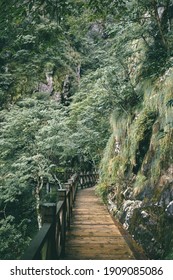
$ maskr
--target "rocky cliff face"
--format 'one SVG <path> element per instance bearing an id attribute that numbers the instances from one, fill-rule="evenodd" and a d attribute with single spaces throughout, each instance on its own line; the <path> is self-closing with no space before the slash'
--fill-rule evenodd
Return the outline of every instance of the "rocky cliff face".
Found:
<path id="1" fill-rule="evenodd" d="M 113 133 L 105 151 L 105 155 L 101 164 L 101 183 L 102 193 L 107 195 L 107 200 L 110 210 L 113 214 L 143 247 L 149 258 L 153 259 L 168 258 L 172 258 L 173 252 L 173 152 L 173 109 L 172 105 L 173 95 L 173 86 L 172 82 L 173 70 L 171 67 L 165 74 L 156 80 L 152 80 L 144 81 L 139 90 L 143 92 L 144 99 L 140 107 L 130 115 L 122 116 L 117 119 L 115 114 L 112 118 L 112 127 Z M 117 150 L 117 138 L 119 147 Z"/>

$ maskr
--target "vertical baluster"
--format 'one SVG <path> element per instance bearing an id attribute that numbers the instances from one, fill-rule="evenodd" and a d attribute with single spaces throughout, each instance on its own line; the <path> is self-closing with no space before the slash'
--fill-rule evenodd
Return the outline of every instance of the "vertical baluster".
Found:
<path id="1" fill-rule="evenodd" d="M 91 187 L 92 186 L 91 183 L 90 176 L 90 172 L 88 170 L 87 174 L 87 178 L 88 184 L 87 182 L 87 187 Z"/>
<path id="2" fill-rule="evenodd" d="M 86 186 L 86 178 L 85 173 L 84 171 L 82 176 L 83 178 L 83 188 L 87 187 Z"/>
<path id="3" fill-rule="evenodd" d="M 62 214 L 61 219 L 61 242 L 62 248 L 61 253 L 62 257 L 65 253 L 65 247 L 66 231 L 66 225 L 67 227 L 66 222 L 67 213 L 66 196 L 66 189 L 60 189 L 62 190 L 58 190 L 58 193 L 59 201 L 63 201 L 63 209 L 60 211 L 62 211 L 61 216 Z"/>
<path id="4" fill-rule="evenodd" d="M 67 219 L 67 213 L 66 194 L 67 190 L 65 189 L 60 189 L 62 190 L 58 190 L 58 195 L 59 201 L 63 201 L 63 206 L 59 214 L 60 216 L 58 217 L 58 221 L 60 228 L 61 234 L 60 232 L 61 245 L 61 249 L 60 256 L 63 256 L 65 253 L 65 245 L 66 235 Z"/>
<path id="5" fill-rule="evenodd" d="M 80 175 L 80 186 L 82 190 L 84 185 L 83 178 L 83 172 L 81 172 Z"/>
<path id="6" fill-rule="evenodd" d="M 88 177 L 89 175 L 89 187 L 93 187 L 92 178 L 92 176 L 90 172 L 89 173 Z"/>
<path id="7" fill-rule="evenodd" d="M 86 171 L 85 173 L 85 183 L 86 189 L 88 186 L 88 175 Z"/>
<path id="8" fill-rule="evenodd" d="M 70 227 L 71 219 L 71 214 L 70 199 L 70 185 L 69 183 L 65 183 L 64 185 L 64 189 L 66 189 L 66 224 L 68 228 Z"/>
<path id="9" fill-rule="evenodd" d="M 78 174 L 75 174 L 75 183 L 74 181 L 75 185 L 75 198 L 76 196 L 76 195 L 78 188 L 79 177 Z"/>
<path id="10" fill-rule="evenodd" d="M 62 234 L 61 232 L 62 236 L 61 235 L 62 243 L 62 247 L 61 256 L 64 256 L 65 255 L 65 251 L 66 235 L 66 230 L 67 226 L 66 221 L 66 198 L 64 201 L 62 212 Z"/>
<path id="11" fill-rule="evenodd" d="M 91 173 L 91 181 L 93 187 L 95 184 L 94 175 L 95 174 Z"/>
<path id="12" fill-rule="evenodd" d="M 72 198 L 74 204 L 75 193 L 74 190 L 74 179 L 72 176 L 68 181 L 69 185 L 70 184 L 72 188 Z"/>
<path id="13" fill-rule="evenodd" d="M 64 188 L 68 190 L 69 194 L 68 195 L 68 214 L 67 212 L 68 220 L 68 226 L 69 226 L 71 222 L 70 219 L 71 221 L 72 209 L 72 204 L 73 204 L 71 192 L 71 188 L 72 188 L 71 184 L 67 183 L 65 183 L 64 186 Z"/>

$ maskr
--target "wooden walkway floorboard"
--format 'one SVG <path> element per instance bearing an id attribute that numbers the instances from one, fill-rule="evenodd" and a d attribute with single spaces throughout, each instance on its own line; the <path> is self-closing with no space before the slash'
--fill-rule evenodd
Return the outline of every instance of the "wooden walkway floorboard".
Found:
<path id="1" fill-rule="evenodd" d="M 73 210 L 72 221 L 70 229 L 68 233 L 67 232 L 65 257 L 62 259 L 71 260 L 103 260 L 131 260 L 135 259 L 135 256 L 133 250 L 131 250 L 127 241 L 126 240 L 126 233 L 122 232 L 113 220 L 105 206 L 99 199 L 95 194 L 94 188 L 87 188 L 89 189 L 80 190 L 78 191 L 75 203 Z"/>

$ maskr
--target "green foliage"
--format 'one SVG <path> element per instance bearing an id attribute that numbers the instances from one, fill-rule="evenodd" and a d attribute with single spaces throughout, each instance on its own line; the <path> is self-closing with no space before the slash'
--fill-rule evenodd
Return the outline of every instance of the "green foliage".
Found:
<path id="1" fill-rule="evenodd" d="M 173 260 L 173 254 L 172 250 L 166 255 L 165 260 Z"/>
<path id="2" fill-rule="evenodd" d="M 3 213 L 4 224 L 12 214 L 14 218 L 13 221 L 8 223 L 8 227 L 18 231 L 18 234 L 22 236 L 18 249 L 13 257 L 20 256 L 19 252 L 23 250 L 27 240 L 32 236 L 33 232 L 37 229 L 36 224 L 36 199 L 35 195 L 37 186 L 42 180 L 46 183 L 56 181 L 55 173 L 52 168 L 52 164 L 63 164 L 63 155 L 62 150 L 65 144 L 62 140 L 67 138 L 67 130 L 64 124 L 62 124 L 65 113 L 60 106 L 49 100 L 26 99 L 19 102 L 9 111 L 3 110 L 0 115 L 1 121 L 0 136 L 0 151 L 1 155 L 0 166 L 1 166 L 0 175 L 1 194 L 0 201 L 1 213 Z M 7 238 L 5 244 L 0 248 L 4 248 L 4 257 L 9 258 L 8 254 L 6 255 L 5 247 L 10 241 L 11 235 L 7 234 Z M 32 230 L 30 224 L 27 220 L 31 219 L 33 228 Z M 23 224 L 22 229 L 19 225 Z M 22 231 L 25 227 L 25 233 Z"/>
<path id="3" fill-rule="evenodd" d="M 19 259 L 23 251 L 30 241 L 30 239 L 23 234 L 21 230 L 22 224 L 19 224 L 16 228 L 15 219 L 13 216 L 9 216 L 5 219 L 0 220 L 0 237 L 1 235 L 0 244 L 0 257 L 1 261 L 3 259 L 7 260 L 12 259 Z M 26 221 L 22 220 L 25 228 L 29 221 Z"/>
<path id="4" fill-rule="evenodd" d="M 105 203 L 107 202 L 108 188 L 107 184 L 103 183 L 99 183 L 96 187 L 95 192 L 98 196 L 100 196 L 104 203 Z"/>
<path id="5" fill-rule="evenodd" d="M 126 1 L 116 0 L 117 1 L 109 0 L 95 0 L 97 1 L 92 0 L 88 0 L 88 5 L 93 11 L 99 15 L 107 17 L 106 16 L 110 14 L 111 14 L 117 17 L 118 18 L 123 14 L 124 14 L 127 8 L 127 3 L 125 3 L 130 1 Z"/>
<path id="6" fill-rule="evenodd" d="M 117 188 L 118 208 L 122 206 L 123 199 L 122 192 L 129 186 L 134 188 L 133 197 L 142 197 L 148 184 L 154 185 L 158 180 L 162 170 L 168 168 L 172 158 L 172 78 L 167 70 L 172 64 L 172 40 L 171 9 L 172 1 L 112 1 L 55 0 L 11 1 L 1 0 L 0 5 L 0 65 L 0 126 L 0 184 L 1 188 L 0 205 L 1 230 L 2 240 L 0 258 L 18 258 L 37 228 L 36 223 L 38 212 L 38 198 L 51 202 L 56 200 L 56 193 L 45 194 L 45 185 L 58 186 L 63 180 L 63 175 L 68 169 L 79 170 L 87 170 L 100 166 L 100 183 L 96 191 L 106 200 L 110 185 Z M 52 83 L 51 90 L 43 92 L 42 88 L 48 86 L 48 78 Z M 155 120 L 159 123 L 160 127 L 153 136 Z M 9 253 L 8 246 L 14 247 L 14 251 Z M 164 7 L 163 13 L 158 9 L 160 4 Z M 20 243 L 16 246 L 17 239 L 20 239 Z"/>
<path id="7" fill-rule="evenodd" d="M 46 77 L 48 71 L 53 77 L 54 73 L 60 72 L 63 73 L 63 76 L 55 76 L 53 82 L 55 92 L 56 91 L 61 92 L 63 88 L 63 82 L 66 74 L 75 75 L 75 68 L 78 63 L 76 62 L 74 57 L 77 56 L 66 37 L 65 30 L 60 26 L 59 19 L 63 20 L 66 14 L 71 11 L 72 7 L 71 8 L 72 1 L 54 1 L 50 3 L 49 1 L 23 1 L 19 4 L 15 0 L 12 6 L 7 2 L 6 8 L 3 0 L 0 4 L 4 7 L 3 13 L 1 9 L 1 21 L 2 29 L 1 33 L 2 37 L 0 44 L 0 58 L 1 62 L 0 73 L 0 89 L 4 92 L 0 106 L 7 107 L 10 102 L 16 102 L 21 96 L 30 95 L 34 92 L 38 91 L 38 87 L 41 82 L 47 83 Z M 53 66 L 47 68 L 48 64 Z M 60 85 L 57 87 L 57 81 Z M 10 12 L 10 20 L 8 17 Z"/>

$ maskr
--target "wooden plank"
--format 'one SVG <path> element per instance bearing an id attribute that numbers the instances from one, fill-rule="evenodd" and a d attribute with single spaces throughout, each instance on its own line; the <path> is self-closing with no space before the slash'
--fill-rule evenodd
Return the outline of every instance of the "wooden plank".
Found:
<path id="1" fill-rule="evenodd" d="M 112 221 L 112 220 L 109 214 L 104 214 L 104 217 L 102 212 L 101 214 L 99 213 L 93 217 L 93 214 L 91 213 L 83 213 L 82 215 L 77 213 L 76 212 L 75 219 L 81 220 L 79 219 L 83 219 L 83 215 L 85 218 L 86 219 L 91 219 L 91 218 L 95 220 L 103 219 L 107 219 L 111 221 Z"/>
<path id="2" fill-rule="evenodd" d="M 87 232 L 89 231 L 96 232 L 108 232 L 112 233 L 112 236 L 116 231 L 116 233 L 118 232 L 121 236 L 121 234 L 118 228 L 117 228 L 112 224 L 95 224 L 95 225 L 91 227 L 91 224 L 87 223 L 89 224 L 74 224 L 74 222 L 70 229 L 70 232 L 72 232 L 76 230 L 77 231 L 81 231 L 79 230 Z M 67 233 L 68 235 L 68 232 Z"/>
<path id="3" fill-rule="evenodd" d="M 83 246 L 71 247 L 70 250 L 71 254 L 73 251 L 73 254 L 80 253 L 84 255 L 84 254 L 88 255 L 95 254 L 100 254 L 100 252 L 102 256 L 102 254 L 111 255 L 119 255 L 126 254 L 133 255 L 130 250 L 129 248 L 129 250 L 123 247 L 112 248 L 100 246 L 87 246 L 87 249 L 86 246 L 87 245 Z"/>
<path id="4" fill-rule="evenodd" d="M 81 236 L 85 237 L 83 236 L 87 237 L 91 237 L 95 236 L 102 237 L 110 237 L 108 236 L 112 237 L 113 234 L 112 234 L 108 231 L 101 232 L 97 231 L 99 232 L 92 231 L 88 232 L 84 232 L 81 230 L 82 231 L 77 231 L 71 232 L 70 236 L 73 236 L 75 238 L 76 236 L 76 238 L 80 236 L 83 237 Z M 115 232 L 115 234 L 120 234 L 117 232 Z"/>
<path id="5" fill-rule="evenodd" d="M 109 237 L 97 237 L 99 236 L 87 237 L 88 236 L 84 237 L 78 236 L 78 238 L 74 239 L 73 237 L 69 236 L 68 237 L 66 240 L 66 244 L 71 244 L 71 246 L 79 244 L 85 244 L 85 246 L 87 241 L 87 244 L 110 244 L 118 246 L 120 246 L 124 245 L 124 238 L 122 237 L 117 236 L 113 237 L 107 236 Z M 73 238 L 73 242 L 71 242 L 72 240 Z"/>
<path id="6" fill-rule="evenodd" d="M 93 226 L 94 225 L 98 224 L 103 225 L 103 222 L 102 221 L 98 222 L 97 220 L 97 224 L 95 220 L 93 221 L 89 221 L 89 222 L 84 220 L 82 223 L 78 221 L 73 221 L 73 224 L 76 225 L 80 224 L 89 225 Z M 105 221 L 104 224 L 105 225 L 109 225 L 110 223 Z"/>
<path id="7" fill-rule="evenodd" d="M 122 260 L 127 259 L 134 259 L 133 253 L 127 244 L 123 236 L 120 232 L 119 228 L 115 225 L 106 208 L 103 204 L 95 195 L 94 188 L 84 189 L 78 192 L 74 206 L 72 217 L 72 223 L 69 232 L 67 232 L 66 241 L 66 254 L 65 259 L 71 259 L 78 260 L 87 259 L 113 259 L 117 260 L 118 259 Z"/>
<path id="8" fill-rule="evenodd" d="M 131 260 L 135 259 L 134 257 L 128 254 L 127 255 L 123 254 L 111 255 L 107 255 L 103 253 L 103 255 L 97 254 L 91 255 L 87 254 L 89 255 L 84 254 L 86 255 L 77 254 L 73 255 L 75 254 L 68 254 L 65 259 L 68 260 Z"/>

